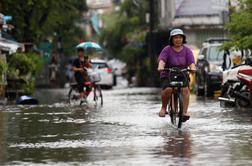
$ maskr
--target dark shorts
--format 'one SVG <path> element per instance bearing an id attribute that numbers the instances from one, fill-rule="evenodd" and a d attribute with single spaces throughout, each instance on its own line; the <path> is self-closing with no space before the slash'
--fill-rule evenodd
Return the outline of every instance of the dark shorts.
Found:
<path id="1" fill-rule="evenodd" d="M 179 81 L 183 82 L 183 87 L 189 87 L 190 78 L 188 74 L 186 73 L 183 74 L 185 75 L 178 75 L 170 74 L 170 76 L 169 77 L 165 77 L 161 78 L 161 86 L 162 90 L 163 90 L 169 87 L 173 87 L 170 83 L 173 81 Z"/>

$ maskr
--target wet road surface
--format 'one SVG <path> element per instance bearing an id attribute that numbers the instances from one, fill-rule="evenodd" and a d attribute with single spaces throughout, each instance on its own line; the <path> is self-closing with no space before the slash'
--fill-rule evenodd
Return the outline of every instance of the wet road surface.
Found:
<path id="1" fill-rule="evenodd" d="M 147 166 L 160 165 L 212 165 L 231 166 L 240 165 L 247 166 L 252 165 L 252 110 L 246 110 L 224 109 L 219 107 L 219 102 L 213 99 L 199 99 L 192 95 L 191 98 L 189 111 L 191 115 L 190 121 L 186 122 L 180 131 L 172 126 L 168 117 L 164 118 L 159 118 L 157 113 L 160 108 L 160 104 L 159 89 L 151 88 L 130 88 L 124 89 L 104 90 L 104 107 L 96 107 L 91 101 L 88 105 L 78 106 L 71 106 L 65 103 L 66 99 L 67 89 L 51 90 L 41 90 L 36 93 L 40 100 L 41 104 L 37 106 L 0 106 L 0 165 L 112 165 L 143 165 Z"/>

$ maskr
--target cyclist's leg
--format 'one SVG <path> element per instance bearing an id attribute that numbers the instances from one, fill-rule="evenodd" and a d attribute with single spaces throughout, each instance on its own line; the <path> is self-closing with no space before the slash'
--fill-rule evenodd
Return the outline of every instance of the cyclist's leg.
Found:
<path id="1" fill-rule="evenodd" d="M 81 98 L 85 97 L 84 88 L 84 82 L 83 84 L 84 80 L 82 76 L 75 76 L 75 79 L 77 83 L 77 88 L 79 93 L 79 97 Z"/>
<path id="2" fill-rule="evenodd" d="M 180 90 L 182 90 L 183 98 L 183 116 L 189 116 L 189 114 L 187 112 L 189 104 L 190 92 L 190 91 L 189 87 L 185 87 Z"/>
<path id="3" fill-rule="evenodd" d="M 162 84 L 162 89 L 161 93 L 162 103 L 161 109 L 159 113 L 160 118 L 161 117 L 165 117 L 166 112 L 168 103 L 170 99 L 172 91 L 172 89 L 173 88 L 169 87 L 169 80 L 167 79 L 163 79 L 161 80 Z"/>
<path id="4" fill-rule="evenodd" d="M 80 98 L 84 98 L 85 96 L 84 88 L 84 84 L 82 82 L 78 82 L 78 89 L 80 96 Z"/>
<path id="5" fill-rule="evenodd" d="M 86 96 L 88 96 L 92 90 L 92 87 L 91 86 L 87 86 L 86 89 Z"/>
<path id="6" fill-rule="evenodd" d="M 85 86 L 86 88 L 85 93 L 86 97 L 89 95 L 92 90 L 92 83 L 88 81 L 89 82 L 85 82 Z"/>

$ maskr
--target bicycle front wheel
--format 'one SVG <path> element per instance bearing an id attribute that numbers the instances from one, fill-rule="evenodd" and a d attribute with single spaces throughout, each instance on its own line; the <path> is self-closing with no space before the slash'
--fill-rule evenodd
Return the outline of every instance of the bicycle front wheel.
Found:
<path id="1" fill-rule="evenodd" d="M 93 100 L 94 100 L 96 104 L 101 104 L 102 107 L 103 103 L 103 98 L 102 91 L 100 85 L 96 85 L 94 88 L 94 93 Z"/>
<path id="2" fill-rule="evenodd" d="M 80 103 L 79 94 L 76 90 L 75 87 L 71 87 L 68 93 L 68 103 L 72 105 L 75 104 Z"/>
<path id="3" fill-rule="evenodd" d="M 180 93 L 176 94 L 172 94 L 171 100 L 170 103 L 170 113 L 171 123 L 179 128 L 183 127 L 182 126 L 182 121 L 183 109 L 183 105 L 182 94 Z"/>
<path id="4" fill-rule="evenodd" d="M 178 126 L 177 124 L 178 128 L 181 128 L 182 126 L 183 110 L 183 104 L 182 93 L 179 93 L 178 96 L 178 106 L 179 110 L 178 114 L 178 118 L 179 122 L 178 120 Z"/>

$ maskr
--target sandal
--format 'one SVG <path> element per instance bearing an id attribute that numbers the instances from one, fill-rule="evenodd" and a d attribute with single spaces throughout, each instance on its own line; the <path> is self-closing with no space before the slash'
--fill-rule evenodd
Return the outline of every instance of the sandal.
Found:
<path id="1" fill-rule="evenodd" d="M 182 118 L 182 122 L 185 122 L 190 119 L 190 116 L 188 115 L 183 115 Z"/>

